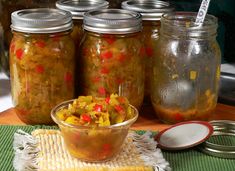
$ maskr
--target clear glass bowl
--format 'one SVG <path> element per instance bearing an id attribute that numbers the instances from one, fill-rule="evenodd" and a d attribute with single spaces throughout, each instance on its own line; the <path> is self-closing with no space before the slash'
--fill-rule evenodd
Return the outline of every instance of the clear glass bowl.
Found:
<path id="1" fill-rule="evenodd" d="M 66 123 L 63 121 L 58 119 L 56 115 L 57 111 L 64 108 L 68 108 L 68 105 L 74 101 L 70 100 L 61 103 L 52 109 L 51 114 L 52 119 L 57 123 L 61 131 L 66 146 L 71 155 L 79 159 L 84 161 L 95 162 L 105 161 L 109 160 L 117 154 L 120 150 L 128 133 L 130 126 L 137 120 L 138 116 L 138 110 L 133 106 L 131 106 L 134 112 L 135 116 L 132 118 L 124 122 L 109 126 L 101 127 L 83 126 L 79 126 Z"/>

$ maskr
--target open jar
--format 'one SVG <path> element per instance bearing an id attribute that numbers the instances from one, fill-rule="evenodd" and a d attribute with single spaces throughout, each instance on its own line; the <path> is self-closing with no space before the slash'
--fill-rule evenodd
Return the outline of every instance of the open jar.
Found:
<path id="1" fill-rule="evenodd" d="M 144 47 L 142 49 L 142 53 L 144 54 L 145 72 L 145 101 L 150 103 L 150 79 L 152 63 L 152 58 L 157 56 L 156 55 L 156 44 L 159 37 L 159 32 L 161 23 L 160 22 L 161 17 L 164 13 L 168 13 L 173 11 L 174 8 L 167 2 L 163 1 L 147 0 L 149 1 L 135 0 L 130 0 L 122 2 L 122 8 L 124 9 L 133 11 L 141 13 L 143 22 L 143 27 L 142 34 L 144 43 Z"/>
<path id="2" fill-rule="evenodd" d="M 138 108 L 141 106 L 144 95 L 144 66 L 142 60 L 141 49 L 142 45 L 140 32 L 142 28 L 141 21 L 141 14 L 134 12 L 125 10 L 113 9 L 105 9 L 99 10 L 90 11 L 84 14 L 84 28 L 85 32 L 80 46 L 79 67 L 82 70 L 79 72 L 82 77 L 79 81 L 82 88 L 82 95 L 91 95 L 99 97 L 106 97 L 113 93 L 114 93 L 127 97 L 131 104 Z"/>
<path id="3" fill-rule="evenodd" d="M 195 25 L 196 13 L 186 12 L 176 12 L 176 13 L 163 14 L 161 21 L 160 37 L 156 47 L 157 51 L 156 55 L 153 59 L 153 65 L 151 81 L 151 97 L 152 103 L 157 115 L 161 121 L 168 123 L 174 123 L 189 120 L 208 120 L 212 115 L 217 103 L 219 81 L 220 75 L 220 68 L 221 56 L 220 49 L 216 40 L 217 26 L 217 18 L 211 15 L 207 15 L 202 26 Z"/>
<path id="4" fill-rule="evenodd" d="M 12 13 L 12 25 L 11 25 L 13 36 L 10 46 L 10 65 L 11 87 L 13 101 L 18 117 L 24 122 L 28 124 L 49 124 L 53 123 L 50 114 L 51 109 L 57 104 L 65 100 L 74 98 L 74 72 L 75 68 L 74 47 L 74 43 L 70 35 L 72 27 L 72 18 L 69 12 L 53 9 L 40 8 L 36 9 L 28 9 L 17 11 Z"/>

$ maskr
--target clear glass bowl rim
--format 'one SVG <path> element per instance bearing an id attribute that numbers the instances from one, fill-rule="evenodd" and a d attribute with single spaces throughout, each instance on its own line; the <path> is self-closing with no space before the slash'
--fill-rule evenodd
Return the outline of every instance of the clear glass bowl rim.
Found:
<path id="1" fill-rule="evenodd" d="M 51 111 L 51 116 L 53 120 L 58 126 L 62 125 L 62 126 L 74 128 L 79 129 L 93 129 L 95 128 L 97 130 L 108 129 L 117 128 L 121 128 L 126 126 L 130 126 L 137 120 L 139 113 L 137 109 L 133 106 L 129 104 L 130 107 L 134 110 L 135 116 L 132 118 L 121 123 L 116 124 L 108 126 L 97 127 L 91 126 L 80 126 L 66 123 L 66 122 L 60 120 L 56 117 L 56 113 L 58 110 L 63 108 L 67 106 L 72 103 L 72 102 L 77 99 L 71 99 L 73 100 L 68 100 L 61 103 L 55 106 Z"/>

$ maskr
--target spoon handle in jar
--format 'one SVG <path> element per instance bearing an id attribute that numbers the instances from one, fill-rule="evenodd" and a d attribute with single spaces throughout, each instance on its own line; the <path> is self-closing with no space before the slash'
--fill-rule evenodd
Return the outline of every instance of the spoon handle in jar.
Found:
<path id="1" fill-rule="evenodd" d="M 197 24 L 195 25 L 202 25 L 204 21 L 206 15 L 209 7 L 210 0 L 203 0 L 201 3 L 198 13 L 196 19 L 195 23 Z"/>

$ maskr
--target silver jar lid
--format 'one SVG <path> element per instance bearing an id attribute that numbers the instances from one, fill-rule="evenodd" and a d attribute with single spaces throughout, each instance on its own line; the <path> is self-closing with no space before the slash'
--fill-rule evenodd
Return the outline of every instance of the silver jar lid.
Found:
<path id="1" fill-rule="evenodd" d="M 110 3 L 104 0 L 60 0 L 56 2 L 56 7 L 59 9 L 71 12 L 73 19 L 81 19 L 83 18 L 83 14 L 88 11 L 91 10 L 97 9 L 108 8 L 109 4 Z"/>
<path id="2" fill-rule="evenodd" d="M 142 27 L 142 19 L 141 14 L 132 11 L 117 9 L 104 9 L 100 10 L 95 10 L 89 11 L 84 14 L 84 29 L 93 32 L 101 33 L 116 34 L 121 34 L 132 33 L 141 31 Z"/>
<path id="3" fill-rule="evenodd" d="M 217 138 L 217 141 L 213 142 L 213 141 L 208 140 L 203 143 L 198 147 L 201 151 L 205 153 L 216 157 L 225 158 L 235 159 L 235 146 L 233 142 L 234 142 L 235 138 L 235 121 L 225 120 L 217 120 L 213 121 L 210 121 L 210 123 L 213 127 L 214 130 L 212 136 Z M 230 139 L 228 139 L 226 140 L 225 136 Z"/>
<path id="4" fill-rule="evenodd" d="M 72 17 L 70 13 L 68 12 L 56 9 L 42 8 L 39 8 L 35 9 L 27 9 L 16 11 L 11 14 L 11 22 L 12 22 L 11 26 L 12 30 L 13 30 L 26 33 L 49 33 L 62 32 L 71 29 L 73 25 L 72 24 Z"/>
<path id="5" fill-rule="evenodd" d="M 162 15 L 165 13 L 172 12 L 174 9 L 170 3 L 164 1 L 152 0 L 130 0 L 122 2 L 122 8 L 125 9 L 141 13 L 143 20 L 151 20 L 156 21 L 160 20 Z"/>

